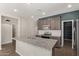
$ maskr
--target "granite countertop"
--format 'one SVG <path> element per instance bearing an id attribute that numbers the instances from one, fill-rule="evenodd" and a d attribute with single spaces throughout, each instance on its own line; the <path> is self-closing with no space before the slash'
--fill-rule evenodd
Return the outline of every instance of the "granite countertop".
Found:
<path id="1" fill-rule="evenodd" d="M 56 44 L 57 40 L 52 39 L 48 39 L 37 37 L 33 37 L 31 38 L 30 36 L 29 38 L 25 40 L 20 40 L 26 43 L 30 44 L 43 48 L 50 50 L 53 48 L 54 48 L 55 44 Z"/>

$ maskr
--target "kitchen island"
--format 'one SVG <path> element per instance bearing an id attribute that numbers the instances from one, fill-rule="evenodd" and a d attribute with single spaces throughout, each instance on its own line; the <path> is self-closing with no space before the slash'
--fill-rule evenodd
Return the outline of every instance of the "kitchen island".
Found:
<path id="1" fill-rule="evenodd" d="M 30 36 L 29 38 L 22 40 L 16 40 L 16 52 L 21 55 L 24 56 L 50 56 L 54 55 L 54 49 L 57 42 L 57 40 L 51 39 L 46 39 L 38 37 L 33 37 L 31 38 Z"/>

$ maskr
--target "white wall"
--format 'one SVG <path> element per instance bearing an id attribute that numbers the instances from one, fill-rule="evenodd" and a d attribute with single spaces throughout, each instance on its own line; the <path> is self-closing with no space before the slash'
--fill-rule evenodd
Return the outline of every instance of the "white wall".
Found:
<path id="1" fill-rule="evenodd" d="M 36 25 L 36 21 L 35 21 L 32 19 L 26 19 L 20 18 L 19 22 L 18 23 L 19 27 L 18 25 L 18 36 L 19 34 L 18 39 L 22 40 L 23 39 L 28 39 L 26 38 L 32 36 L 36 35 L 37 31 Z"/>
<path id="2" fill-rule="evenodd" d="M 0 16 L 0 51 L 1 49 L 1 14 Z"/>
<path id="3" fill-rule="evenodd" d="M 1 24 L 1 44 L 5 44 L 13 42 L 12 41 L 12 25 L 10 24 Z"/>

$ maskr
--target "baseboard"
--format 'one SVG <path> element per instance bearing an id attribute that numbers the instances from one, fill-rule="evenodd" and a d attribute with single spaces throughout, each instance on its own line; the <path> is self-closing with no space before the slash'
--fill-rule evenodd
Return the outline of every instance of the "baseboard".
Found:
<path id="1" fill-rule="evenodd" d="M 0 50 L 2 50 L 1 45 L 0 46 Z"/>
<path id="2" fill-rule="evenodd" d="M 16 50 L 16 53 L 20 55 L 21 56 L 23 56 L 21 53 Z"/>
<path id="3" fill-rule="evenodd" d="M 3 42 L 2 45 L 10 43 L 12 43 L 12 41 L 6 41 L 8 42 Z"/>

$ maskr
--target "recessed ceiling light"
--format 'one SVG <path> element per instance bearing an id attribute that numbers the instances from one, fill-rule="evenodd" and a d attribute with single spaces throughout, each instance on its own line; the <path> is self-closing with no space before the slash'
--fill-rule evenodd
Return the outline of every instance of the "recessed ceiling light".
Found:
<path id="1" fill-rule="evenodd" d="M 41 14 L 46 15 L 46 13 L 44 12 Z"/>
<path id="2" fill-rule="evenodd" d="M 15 9 L 14 8 L 14 12 L 17 12 L 19 10 Z"/>
<path id="3" fill-rule="evenodd" d="M 11 21 L 7 19 L 7 20 L 4 21 L 10 22 Z"/>
<path id="4" fill-rule="evenodd" d="M 27 3 L 27 5 L 31 5 L 31 3 Z"/>
<path id="5" fill-rule="evenodd" d="M 73 6 L 70 4 L 66 7 L 71 8 Z"/>
<path id="6" fill-rule="evenodd" d="M 31 18 L 34 18 L 34 16 L 31 16 Z"/>

